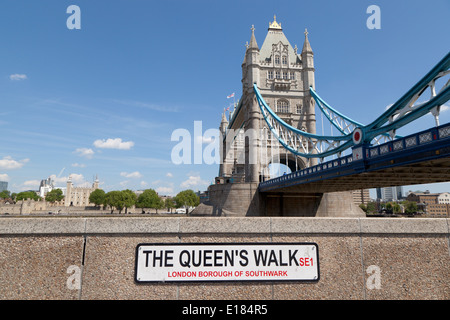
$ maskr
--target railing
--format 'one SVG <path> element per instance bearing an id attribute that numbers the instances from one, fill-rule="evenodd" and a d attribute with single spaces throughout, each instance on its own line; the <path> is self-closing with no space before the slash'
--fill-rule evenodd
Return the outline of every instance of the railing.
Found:
<path id="1" fill-rule="evenodd" d="M 308 180 L 313 177 L 320 177 L 329 172 L 346 169 L 356 164 L 382 157 L 392 156 L 393 157 L 401 153 L 409 151 L 413 149 L 424 147 L 430 143 L 450 139 L 450 123 L 410 135 L 390 142 L 375 146 L 360 146 L 353 149 L 355 150 L 361 148 L 362 157 L 357 157 L 355 152 L 351 155 L 339 158 L 300 170 L 278 177 L 260 183 L 260 188 L 284 184 L 285 182 L 298 180 L 299 182 L 303 180 Z"/>

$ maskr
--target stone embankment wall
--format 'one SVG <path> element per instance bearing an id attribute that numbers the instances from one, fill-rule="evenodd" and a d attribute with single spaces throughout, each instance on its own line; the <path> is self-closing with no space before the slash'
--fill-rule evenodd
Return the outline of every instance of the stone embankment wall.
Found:
<path id="1" fill-rule="evenodd" d="M 51 204 L 45 201 L 25 200 L 21 200 L 14 204 L 0 204 L 0 215 L 45 215 L 49 214 L 62 215 L 98 215 L 111 214 L 111 208 L 105 209 L 103 207 L 97 208 L 93 206 L 64 206 Z M 143 211 L 146 213 L 159 213 L 167 211 L 167 209 L 161 209 L 157 210 L 152 208 L 137 208 L 134 206 L 126 210 L 122 208 L 121 214 L 127 213 L 135 214 L 139 214 Z M 120 212 L 116 209 L 114 209 L 112 214 L 117 214 Z M 174 208 L 171 212 L 175 212 Z"/>
<path id="2" fill-rule="evenodd" d="M 395 218 L 360 218 L 230 217 L 226 218 L 172 217 L 0 217 L 0 299 L 142 299 L 187 300 L 230 299 L 234 300 L 309 299 L 358 299 L 362 300 L 383 299 L 450 299 L 450 276 L 449 219 Z M 250 243 L 315 242 L 319 247 L 320 280 L 316 282 L 230 282 L 137 284 L 134 280 L 136 246 L 141 243 Z"/>

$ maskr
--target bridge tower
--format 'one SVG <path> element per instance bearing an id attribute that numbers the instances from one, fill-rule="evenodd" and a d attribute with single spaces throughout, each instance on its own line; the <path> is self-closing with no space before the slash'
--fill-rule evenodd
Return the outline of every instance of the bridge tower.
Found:
<path id="1" fill-rule="evenodd" d="M 250 41 L 246 46 L 246 50 L 242 66 L 242 96 L 238 110 L 230 121 L 229 129 L 241 130 L 244 138 L 239 139 L 243 148 L 245 163 L 242 170 L 239 166 L 239 152 L 235 153 L 232 163 L 236 164 L 231 170 L 231 175 L 236 174 L 247 182 L 257 183 L 269 179 L 269 164 L 280 163 L 286 165 L 293 171 L 312 165 L 317 164 L 317 159 L 304 159 L 288 153 L 279 146 L 277 142 L 271 140 L 270 132 L 264 129 L 264 122 L 253 89 L 253 84 L 257 84 L 264 99 L 277 114 L 282 119 L 287 123 L 309 133 L 316 133 L 315 102 L 309 91 L 310 86 L 315 88 L 313 54 L 306 30 L 302 52 L 298 53 L 298 46 L 292 47 L 284 33 L 280 23 L 275 20 L 269 23 L 268 33 L 260 49 L 257 43 L 253 25 Z M 227 162 L 225 153 L 222 161 Z M 221 172 L 222 175 L 230 174 L 230 172 Z M 234 121 L 240 117 L 242 121 Z M 244 115 L 239 115 L 240 111 Z"/>
<path id="2" fill-rule="evenodd" d="M 297 156 L 283 148 L 268 128 L 262 115 L 253 87 L 255 83 L 264 100 L 279 118 L 291 126 L 312 134 L 316 134 L 315 102 L 310 92 L 310 86 L 315 90 L 314 55 L 308 37 L 308 33 L 305 29 L 303 46 L 300 53 L 297 45 L 292 46 L 285 35 L 281 25 L 274 15 L 274 20 L 270 22 L 265 39 L 261 47 L 257 44 L 254 25 L 252 26 L 250 40 L 246 45 L 246 49 L 242 65 L 242 95 L 228 120 L 224 111 L 219 129 L 223 137 L 223 147 L 221 151 L 221 162 L 215 184 L 208 188 L 210 202 L 196 210 L 195 214 L 219 216 L 237 216 L 283 215 L 290 214 L 295 215 L 314 216 L 320 214 L 322 205 L 322 194 L 296 195 L 285 196 L 276 194 L 262 195 L 257 191 L 259 183 L 272 178 L 268 165 L 275 164 L 285 164 L 292 172 L 317 164 L 317 159 Z M 305 139 L 304 144 L 313 149 Z M 289 208 L 295 206 L 295 211 Z"/>

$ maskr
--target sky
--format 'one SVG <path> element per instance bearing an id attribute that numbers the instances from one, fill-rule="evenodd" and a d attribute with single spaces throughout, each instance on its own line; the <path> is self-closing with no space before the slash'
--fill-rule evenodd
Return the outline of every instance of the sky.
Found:
<path id="1" fill-rule="evenodd" d="M 218 128 L 223 110 L 231 104 L 228 95 L 235 93 L 238 100 L 242 92 L 241 65 L 253 24 L 258 45 L 262 45 L 269 25 L 275 14 L 291 44 L 303 47 L 305 27 L 314 53 L 316 90 L 321 97 L 342 113 L 363 124 L 370 123 L 396 101 L 449 52 L 450 2 L 446 0 L 419 1 L 407 0 L 280 1 L 152 0 L 70 0 L 2 0 L 0 6 L 0 180 L 9 181 L 8 189 L 14 192 L 38 189 L 40 180 L 52 177 L 57 187 L 64 187 L 69 175 L 77 186 L 91 185 L 96 174 L 104 191 L 153 188 L 161 195 L 174 195 L 184 189 L 205 190 L 218 174 L 218 164 L 175 164 L 171 157 L 172 150 L 178 142 L 171 139 L 173 131 L 181 128 L 193 133 L 195 121 L 201 121 L 202 131 Z M 434 126 L 434 119 L 427 115 L 398 134 L 408 134 Z M 366 23 L 371 14 L 366 12 L 370 4 L 380 7 L 380 29 L 369 29 Z M 67 25 L 74 12 L 66 10 L 71 4 L 80 7 L 80 29 L 69 29 Z M 450 191 L 449 182 L 430 185 L 406 187 L 406 190 Z M 440 116 L 441 125 L 450 121 L 450 111 L 446 105 Z"/>

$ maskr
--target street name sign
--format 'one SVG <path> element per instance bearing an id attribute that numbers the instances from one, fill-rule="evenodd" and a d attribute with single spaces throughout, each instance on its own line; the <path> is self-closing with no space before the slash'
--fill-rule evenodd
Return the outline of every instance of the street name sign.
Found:
<path id="1" fill-rule="evenodd" d="M 319 281 L 319 256 L 317 244 L 313 243 L 208 243 L 184 244 L 162 243 L 160 244 L 140 244 L 136 246 L 135 279 L 136 283 L 158 282 L 222 281 Z"/>

